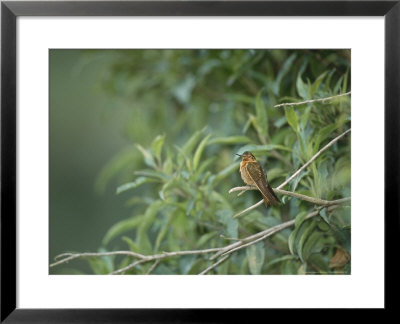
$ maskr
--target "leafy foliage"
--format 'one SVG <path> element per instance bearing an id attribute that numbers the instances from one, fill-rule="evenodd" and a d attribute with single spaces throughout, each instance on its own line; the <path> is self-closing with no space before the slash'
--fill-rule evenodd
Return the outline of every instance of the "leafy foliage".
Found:
<path id="1" fill-rule="evenodd" d="M 247 150 L 253 152 L 267 172 L 272 187 L 279 185 L 332 139 L 350 127 L 350 96 L 342 96 L 327 102 L 318 102 L 289 107 L 274 108 L 278 103 L 323 98 L 350 91 L 350 52 L 346 50 L 125 50 L 108 52 L 111 58 L 101 83 L 102 88 L 121 105 L 131 107 L 131 117 L 122 126 L 124 136 L 130 144 L 125 150 L 110 160 L 98 177 L 96 188 L 100 192 L 115 179 L 118 183 L 116 193 L 127 197 L 127 206 L 132 209 L 132 216 L 112 226 L 105 235 L 102 248 L 107 250 L 126 249 L 145 254 L 219 247 L 229 244 L 231 240 L 244 237 L 291 219 L 296 219 L 294 228 L 284 230 L 265 240 L 235 253 L 213 271 L 217 274 L 271 274 L 350 273 L 350 262 L 336 262 L 346 254 L 350 257 L 350 207 L 341 207 L 329 213 L 325 207 L 319 211 L 320 216 L 305 220 L 305 216 L 316 208 L 308 202 L 285 196 L 281 196 L 282 206 L 267 208 L 263 206 L 237 219 L 232 216 L 262 199 L 258 191 L 249 191 L 239 197 L 227 194 L 230 188 L 243 185 L 239 172 L 239 161 L 234 154 Z M 346 136 L 326 151 L 295 179 L 291 181 L 287 189 L 303 194 L 329 200 L 350 196 L 350 137 Z M 192 255 L 165 259 L 154 269 L 153 274 L 196 274 L 210 266 L 209 255 Z M 125 266 L 133 261 L 127 257 L 117 257 L 89 261 L 93 272 L 100 273 Z M 126 273 L 145 274 L 152 265 L 144 262 Z M 88 58 L 105 54 L 98 51 L 86 51 Z"/>

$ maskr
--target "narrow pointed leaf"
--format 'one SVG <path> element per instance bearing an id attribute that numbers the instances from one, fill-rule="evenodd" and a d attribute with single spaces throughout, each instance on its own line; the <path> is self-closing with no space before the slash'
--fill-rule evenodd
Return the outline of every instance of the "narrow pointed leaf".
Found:
<path id="1" fill-rule="evenodd" d="M 209 134 L 201 141 L 196 150 L 194 155 L 193 162 L 193 169 L 196 170 L 201 158 L 201 156 L 203 152 L 208 140 L 211 136 L 211 134 Z"/>
<path id="2" fill-rule="evenodd" d="M 264 248 L 264 244 L 263 242 L 259 242 L 259 243 L 251 245 L 250 246 L 246 248 L 246 252 L 248 260 L 249 269 L 251 274 L 256 275 L 260 274 L 261 272 L 262 267 L 264 263 L 265 253 Z"/>

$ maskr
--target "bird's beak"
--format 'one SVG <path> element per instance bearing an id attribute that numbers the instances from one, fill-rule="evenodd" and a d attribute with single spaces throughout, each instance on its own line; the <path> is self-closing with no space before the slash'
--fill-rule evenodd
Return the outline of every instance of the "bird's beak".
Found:
<path id="1" fill-rule="evenodd" d="M 239 154 L 238 154 L 234 154 L 241 157 L 243 156 Z"/>

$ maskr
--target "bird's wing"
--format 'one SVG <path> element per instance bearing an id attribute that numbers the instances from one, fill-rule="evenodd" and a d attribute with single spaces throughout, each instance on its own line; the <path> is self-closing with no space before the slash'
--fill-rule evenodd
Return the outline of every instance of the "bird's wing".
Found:
<path id="1" fill-rule="evenodd" d="M 264 179 L 265 181 L 265 176 L 263 171 L 261 167 L 258 163 L 259 162 L 248 162 L 246 166 L 246 170 L 248 174 L 254 182 L 258 182 L 263 180 Z"/>
<path id="2" fill-rule="evenodd" d="M 251 163 L 247 163 L 246 170 L 249 176 L 254 182 L 257 187 L 264 197 L 265 198 L 267 199 L 269 203 L 275 205 L 279 204 L 280 200 L 277 197 L 272 189 L 268 183 L 265 175 L 261 167 L 258 163 L 254 163 L 249 162 Z"/>

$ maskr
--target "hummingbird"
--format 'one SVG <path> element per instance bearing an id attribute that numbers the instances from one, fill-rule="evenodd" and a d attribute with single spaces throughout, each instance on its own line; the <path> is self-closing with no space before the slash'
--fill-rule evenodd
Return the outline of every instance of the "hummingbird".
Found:
<path id="1" fill-rule="evenodd" d="M 266 206 L 271 205 L 279 205 L 280 201 L 269 184 L 265 173 L 264 172 L 262 167 L 251 152 L 247 151 L 242 154 L 235 154 L 242 158 L 240 165 L 240 169 L 241 177 L 246 184 L 250 186 L 256 186 L 263 196 L 264 200 Z"/>

